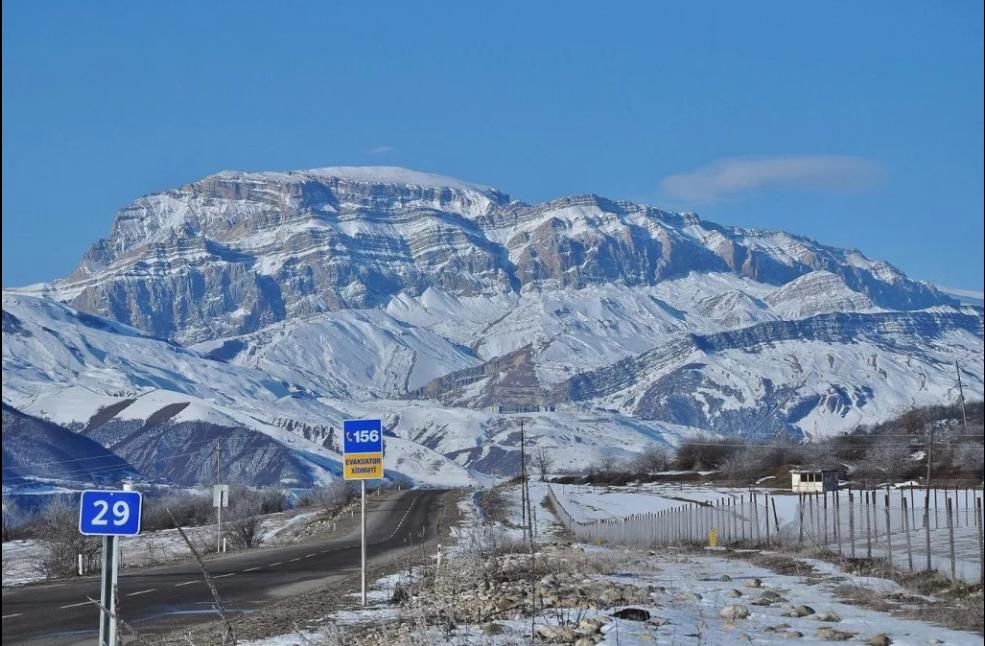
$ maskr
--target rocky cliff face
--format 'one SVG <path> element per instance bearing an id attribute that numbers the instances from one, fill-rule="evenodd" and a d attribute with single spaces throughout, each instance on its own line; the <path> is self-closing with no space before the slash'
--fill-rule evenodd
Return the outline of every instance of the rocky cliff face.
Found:
<path id="1" fill-rule="evenodd" d="M 221 173 L 174 190 L 145 196 L 117 213 L 109 238 L 93 244 L 72 276 L 51 286 L 48 295 L 163 337 L 189 343 L 255 331 L 272 323 L 322 311 L 381 306 L 399 293 L 418 295 L 430 287 L 457 296 L 515 293 L 527 286 L 581 287 L 601 284 L 650 285 L 691 272 L 727 272 L 778 287 L 814 271 L 828 272 L 873 303 L 892 310 L 920 308 L 954 302 L 931 287 L 910 280 L 889 264 L 869 260 L 856 251 L 831 248 L 791 234 L 722 227 L 695 217 L 589 195 L 563 198 L 535 206 L 513 201 L 500 191 L 447 178 L 394 168 L 329 168 L 285 173 Z"/>

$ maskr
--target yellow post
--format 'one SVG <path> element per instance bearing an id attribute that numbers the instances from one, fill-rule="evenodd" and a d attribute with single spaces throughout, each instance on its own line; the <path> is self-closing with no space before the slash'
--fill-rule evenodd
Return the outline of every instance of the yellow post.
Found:
<path id="1" fill-rule="evenodd" d="M 713 547 L 713 548 L 718 546 L 718 535 L 717 528 L 712 527 L 709 532 L 708 541 L 709 547 Z"/>

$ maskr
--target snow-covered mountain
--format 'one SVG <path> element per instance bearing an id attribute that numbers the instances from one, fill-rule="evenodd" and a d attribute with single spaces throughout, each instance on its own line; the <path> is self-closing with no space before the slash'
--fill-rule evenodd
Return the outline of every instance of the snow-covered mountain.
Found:
<path id="1" fill-rule="evenodd" d="M 526 288 L 575 288 L 607 284 L 647 286 L 694 272 L 726 272 L 777 287 L 810 272 L 823 270 L 839 276 L 848 288 L 889 309 L 913 309 L 956 302 L 931 287 L 910 280 L 888 263 L 869 260 L 858 251 L 838 249 L 783 232 L 764 232 L 714 225 L 691 214 L 669 213 L 656 208 L 585 195 L 530 206 L 487 187 L 401 169 L 327 168 L 283 173 L 222 172 L 172 191 L 145 196 L 117 213 L 109 237 L 92 245 L 73 275 L 47 287 L 47 293 L 74 306 L 186 344 L 256 331 L 269 324 L 317 312 L 384 306 L 398 294 L 418 295 L 431 287 L 455 296 L 515 294 Z"/>
<path id="2" fill-rule="evenodd" d="M 215 439 L 228 443 L 232 472 L 263 482 L 316 482 L 338 473 L 338 427 L 344 418 L 379 414 L 388 426 L 388 465 L 394 476 L 449 485 L 517 468 L 518 421 L 512 413 L 524 411 L 530 443 L 549 448 L 561 467 L 579 468 L 605 454 L 629 455 L 651 442 L 672 442 L 691 433 L 825 435 L 891 416 L 913 405 L 954 401 L 958 358 L 969 398 L 983 394 L 982 308 L 965 306 L 886 263 L 790 234 L 721 227 L 697 216 L 589 195 L 525 205 L 494 189 L 445 177 L 392 168 L 329 168 L 281 173 L 222 172 L 178 189 L 140 198 L 117 214 L 109 237 L 93 245 L 71 277 L 3 293 L 4 404 L 95 439 L 148 477 L 184 482 L 208 479 L 208 456 Z"/>

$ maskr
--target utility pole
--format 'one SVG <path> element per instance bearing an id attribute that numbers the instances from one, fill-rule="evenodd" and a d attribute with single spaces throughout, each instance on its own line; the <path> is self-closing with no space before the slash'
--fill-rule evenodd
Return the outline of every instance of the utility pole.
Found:
<path id="1" fill-rule="evenodd" d="M 220 502 L 217 508 L 217 553 L 221 553 L 222 543 L 222 506 L 221 491 L 220 493 Z M 216 464 L 215 468 L 216 474 L 216 484 L 217 486 L 221 484 L 221 445 L 218 439 L 215 446 L 215 454 Z"/>
<path id="2" fill-rule="evenodd" d="M 934 433 L 932 423 L 928 423 L 927 472 L 926 482 L 925 505 L 924 522 L 926 543 L 927 563 L 927 571 L 931 570 L 931 549 L 930 526 L 930 517 L 929 510 L 930 502 L 933 447 Z"/>
<path id="3" fill-rule="evenodd" d="M 961 378 L 960 368 L 957 360 L 955 360 L 955 364 L 957 375 L 962 416 L 963 420 L 964 433 L 968 435 L 967 419 L 965 403 L 965 399 L 963 393 L 963 386 Z"/>
<path id="4" fill-rule="evenodd" d="M 521 503 L 522 525 L 525 529 L 527 525 L 527 500 L 526 477 L 525 443 L 524 426 L 524 418 L 520 417 L 520 437 L 521 459 Z"/>

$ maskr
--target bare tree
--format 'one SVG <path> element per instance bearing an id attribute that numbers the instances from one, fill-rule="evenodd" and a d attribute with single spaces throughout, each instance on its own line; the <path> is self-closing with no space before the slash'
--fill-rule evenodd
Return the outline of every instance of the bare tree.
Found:
<path id="1" fill-rule="evenodd" d="M 734 440 L 722 439 L 715 438 L 707 435 L 699 434 L 687 440 L 678 447 L 675 460 L 678 468 L 692 470 L 713 469 L 718 468 L 729 455 L 738 451 Z"/>
<path id="2" fill-rule="evenodd" d="M 546 447 L 541 446 L 537 448 L 532 458 L 533 464 L 536 468 L 540 476 L 541 481 L 544 481 L 554 465 L 554 459 Z"/>
<path id="3" fill-rule="evenodd" d="M 668 451 L 662 446 L 655 444 L 650 444 L 637 456 L 633 459 L 632 468 L 637 472 L 641 474 L 652 474 L 667 469 L 671 459 Z"/>
<path id="4" fill-rule="evenodd" d="M 39 521 L 39 534 L 44 550 L 40 565 L 42 570 L 48 578 L 69 576 L 76 572 L 77 560 L 80 555 L 90 568 L 94 568 L 100 553 L 100 543 L 99 538 L 81 535 L 78 530 L 78 509 L 63 499 L 59 498 L 50 503 L 42 512 Z"/>
<path id="5" fill-rule="evenodd" d="M 263 502 L 261 493 L 247 490 L 232 498 L 228 514 L 228 522 L 225 526 L 225 533 L 234 547 L 241 549 L 251 549 L 259 546 L 263 541 Z"/>
<path id="6" fill-rule="evenodd" d="M 955 460 L 957 464 L 964 472 L 977 480 L 981 480 L 985 472 L 985 447 L 982 443 L 976 442 L 965 442 L 957 447 L 955 451 Z"/>
<path id="7" fill-rule="evenodd" d="M 347 483 L 343 480 L 339 479 L 322 486 L 315 488 L 310 492 L 309 499 L 315 504 L 322 507 L 327 513 L 333 513 L 344 507 L 351 497 L 351 492 Z"/>
<path id="8" fill-rule="evenodd" d="M 618 462 L 615 456 L 608 454 L 604 454 L 599 461 L 599 470 L 602 474 L 607 475 L 613 473 L 616 469 Z"/>
<path id="9" fill-rule="evenodd" d="M 721 472 L 727 479 L 733 483 L 746 481 L 752 477 L 756 472 L 759 462 L 758 457 L 754 451 L 747 448 L 740 452 L 729 454 L 722 462 L 719 468 Z"/>
<path id="10" fill-rule="evenodd" d="M 215 522 L 215 514 L 211 497 L 204 492 L 170 492 L 158 497 L 146 497 L 141 519 L 142 531 L 150 531 L 173 528 L 173 522 L 177 522 L 181 527 L 200 526 Z"/>
<path id="11" fill-rule="evenodd" d="M 5 541 L 11 540 L 12 531 L 20 525 L 23 521 L 24 515 L 20 507 L 12 497 L 4 496 L 2 499 L 2 540 Z"/>
<path id="12" fill-rule="evenodd" d="M 901 479 L 911 476 L 915 466 L 908 444 L 891 438 L 880 438 L 877 442 L 866 450 L 865 458 L 859 466 L 860 475 L 865 475 L 869 477 L 878 477 L 890 479 Z"/>

